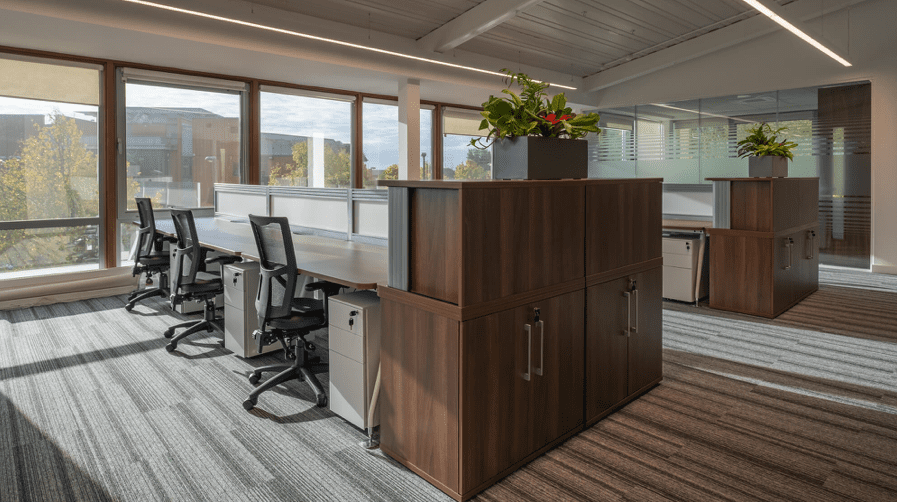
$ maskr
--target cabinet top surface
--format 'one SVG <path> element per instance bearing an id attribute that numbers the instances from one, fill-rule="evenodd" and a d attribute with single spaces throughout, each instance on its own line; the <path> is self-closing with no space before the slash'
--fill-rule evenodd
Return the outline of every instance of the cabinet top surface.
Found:
<path id="1" fill-rule="evenodd" d="M 743 181 L 766 182 L 771 181 L 794 180 L 818 180 L 818 177 L 734 177 L 732 178 L 705 178 L 709 181 Z"/>
<path id="2" fill-rule="evenodd" d="M 630 183 L 662 183 L 663 178 L 595 179 L 588 178 L 583 179 L 541 180 L 378 180 L 378 186 L 395 187 L 450 189 L 476 189 L 543 186 L 586 185 Z"/>

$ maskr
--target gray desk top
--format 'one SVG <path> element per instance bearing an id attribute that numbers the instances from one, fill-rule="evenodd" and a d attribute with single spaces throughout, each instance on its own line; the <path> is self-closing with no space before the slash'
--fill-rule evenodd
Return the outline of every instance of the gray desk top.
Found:
<path id="1" fill-rule="evenodd" d="M 354 288 L 361 289 L 376 289 L 378 284 L 387 284 L 387 251 L 385 247 L 317 236 L 293 234 L 293 241 L 298 268 L 300 273 Z M 196 218 L 195 223 L 198 236 L 202 245 L 221 252 L 237 255 L 255 261 L 259 260 L 256 246 L 249 223 L 235 222 L 220 218 Z M 172 221 L 156 221 L 156 227 L 159 232 L 174 235 L 174 226 Z"/>

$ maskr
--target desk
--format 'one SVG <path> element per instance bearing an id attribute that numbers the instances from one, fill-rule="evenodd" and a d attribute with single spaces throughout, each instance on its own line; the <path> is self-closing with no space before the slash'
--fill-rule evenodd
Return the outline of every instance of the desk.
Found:
<path id="1" fill-rule="evenodd" d="M 357 289 L 377 289 L 378 284 L 387 282 L 387 248 L 373 245 L 310 235 L 301 235 L 293 234 L 293 242 L 299 273 Z M 195 218 L 196 231 L 202 245 L 214 250 L 243 257 L 255 261 L 259 260 L 256 244 L 249 224 L 220 218 Z M 170 235 L 175 233 L 173 221 L 156 221 L 156 231 Z"/>

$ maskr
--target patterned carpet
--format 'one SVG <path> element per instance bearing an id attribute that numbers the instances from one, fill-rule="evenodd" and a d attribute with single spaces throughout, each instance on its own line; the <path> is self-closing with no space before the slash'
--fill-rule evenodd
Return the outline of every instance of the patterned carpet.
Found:
<path id="1" fill-rule="evenodd" d="M 122 296 L 0 313 L 0 501 L 29 500 L 322 500 L 451 500 L 446 496 L 381 453 L 357 447 L 364 434 L 314 403 L 307 385 L 295 381 L 261 396 L 258 409 L 246 413 L 239 405 L 253 387 L 245 378 L 253 367 L 277 362 L 273 355 L 246 361 L 224 351 L 214 337 L 193 337 L 179 345 L 179 353 L 167 354 L 160 332 L 182 317 L 151 301 L 125 313 Z M 774 321 L 674 303 L 664 303 L 664 382 L 646 395 L 539 458 L 477 497 L 485 501 L 598 500 L 602 501 L 699 500 L 897 500 L 897 277 L 823 268 L 820 291 Z M 326 389 L 327 373 L 318 375 Z"/>

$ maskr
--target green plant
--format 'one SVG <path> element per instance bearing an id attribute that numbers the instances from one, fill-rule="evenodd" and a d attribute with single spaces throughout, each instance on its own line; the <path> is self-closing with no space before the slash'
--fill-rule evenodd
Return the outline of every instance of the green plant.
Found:
<path id="1" fill-rule="evenodd" d="M 577 114 L 568 106 L 563 92 L 548 100 L 546 90 L 550 84 L 533 80 L 524 73 L 514 73 L 507 69 L 501 69 L 507 76 L 508 89 L 501 90 L 507 97 L 491 96 L 484 104 L 481 114 L 484 118 L 480 125 L 479 130 L 489 129 L 486 138 L 471 139 L 471 145 L 484 150 L 496 140 L 507 137 L 526 136 L 561 137 L 573 139 L 580 138 L 591 132 L 600 133 L 598 126 L 599 115 L 595 113 Z M 509 89 L 514 82 L 522 88 L 519 95 Z"/>
<path id="2" fill-rule="evenodd" d="M 749 129 L 748 130 L 748 136 L 737 143 L 738 149 L 738 157 L 753 156 L 781 156 L 793 160 L 793 154 L 791 150 L 799 145 L 795 143 L 787 140 L 778 141 L 778 135 L 787 130 L 787 126 L 774 129 L 765 122 Z"/>

